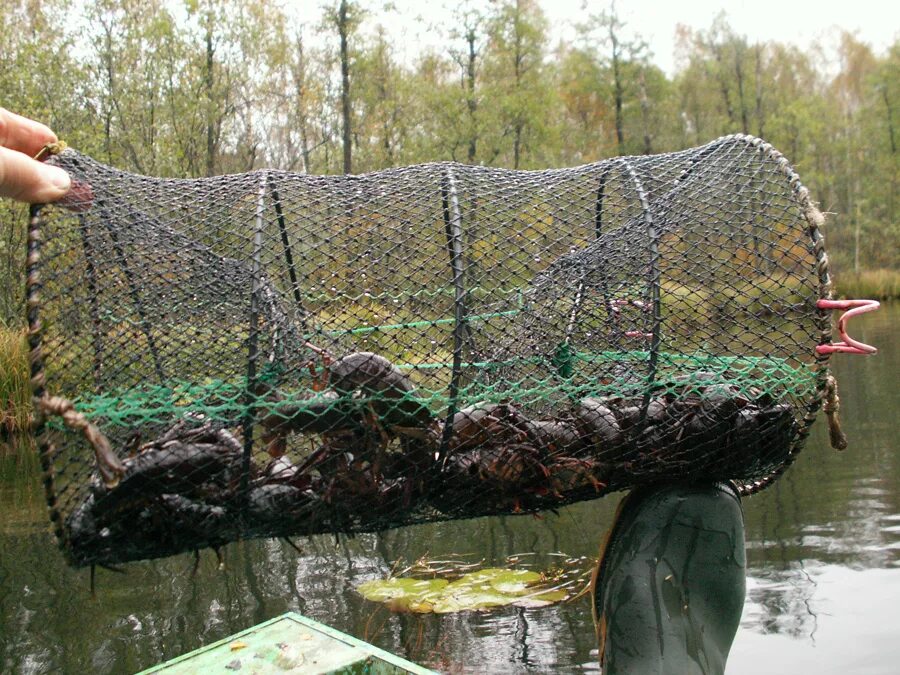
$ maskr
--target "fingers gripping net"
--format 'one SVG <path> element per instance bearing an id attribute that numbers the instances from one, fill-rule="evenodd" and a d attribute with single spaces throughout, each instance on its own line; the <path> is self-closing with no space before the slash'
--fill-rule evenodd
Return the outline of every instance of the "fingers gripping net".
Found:
<path id="1" fill-rule="evenodd" d="M 526 172 L 448 164 L 428 164 L 358 176 L 310 176 L 271 171 L 197 180 L 159 180 L 116 171 L 70 150 L 51 160 L 71 173 L 76 186 L 63 207 L 33 208 L 29 275 L 35 394 L 46 417 L 41 434 L 49 501 L 63 547 L 74 565 L 154 557 L 250 537 L 370 531 L 425 521 L 549 509 L 631 486 L 665 480 L 735 480 L 748 492 L 770 483 L 798 452 L 819 406 L 828 373 L 814 347 L 830 338 L 829 319 L 815 305 L 829 287 L 817 213 L 789 165 L 769 146 L 748 136 L 731 136 L 693 150 L 665 155 L 615 159 L 572 169 Z"/>

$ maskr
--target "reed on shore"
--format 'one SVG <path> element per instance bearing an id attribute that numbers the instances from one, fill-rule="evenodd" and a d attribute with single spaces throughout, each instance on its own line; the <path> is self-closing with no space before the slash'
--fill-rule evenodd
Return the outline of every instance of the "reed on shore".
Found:
<path id="1" fill-rule="evenodd" d="M 863 270 L 858 273 L 847 272 L 836 275 L 836 288 L 838 296 L 844 298 L 862 298 L 880 300 L 900 299 L 900 270 L 890 269 L 874 269 L 872 270 Z"/>
<path id="2" fill-rule="evenodd" d="M 31 392 L 29 379 L 28 356 L 27 344 L 24 329 L 0 327 L 0 440 L 8 439 L 29 428 L 31 413 Z"/>

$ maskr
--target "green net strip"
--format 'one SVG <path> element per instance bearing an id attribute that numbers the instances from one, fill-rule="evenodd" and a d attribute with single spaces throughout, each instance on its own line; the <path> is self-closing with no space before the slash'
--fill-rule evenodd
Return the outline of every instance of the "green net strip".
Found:
<path id="1" fill-rule="evenodd" d="M 570 355 L 574 366 L 570 376 L 561 376 L 552 359 L 535 358 L 501 362 L 466 362 L 462 368 L 486 371 L 512 365 L 534 366 L 539 372 L 516 381 L 504 380 L 492 383 L 473 382 L 461 389 L 458 405 L 467 405 L 478 401 L 497 402 L 508 400 L 524 405 L 550 401 L 576 400 L 586 396 L 613 396 L 632 397 L 642 395 L 648 383 L 631 375 L 624 368 L 621 376 L 608 375 L 601 380 L 594 369 L 586 371 L 577 367 L 578 363 L 625 363 L 638 366 L 649 357 L 646 351 L 592 353 L 576 352 Z M 77 410 L 104 426 L 133 427 L 145 424 L 164 424 L 189 412 L 202 414 L 213 420 L 233 422 L 246 412 L 245 380 L 234 381 L 212 380 L 204 382 L 173 381 L 166 385 L 149 385 L 79 398 L 74 401 Z M 784 360 L 771 357 L 739 357 L 662 353 L 659 358 L 660 373 L 653 383 L 654 391 L 683 392 L 693 384 L 729 383 L 745 391 L 766 392 L 778 398 L 786 396 L 807 398 L 815 391 L 816 377 L 814 365 L 793 366 Z M 273 402 L 262 397 L 252 402 L 257 412 L 273 412 L 322 405 L 323 400 L 311 394 L 311 379 L 305 372 L 293 382 L 280 382 L 281 401 Z M 422 388 L 410 395 L 426 405 L 438 416 L 448 405 L 447 391 Z M 408 363 L 397 366 L 405 370 L 452 369 L 452 363 Z M 690 377 L 705 372 L 702 380 Z M 375 400 L 374 396 L 359 401 Z"/>

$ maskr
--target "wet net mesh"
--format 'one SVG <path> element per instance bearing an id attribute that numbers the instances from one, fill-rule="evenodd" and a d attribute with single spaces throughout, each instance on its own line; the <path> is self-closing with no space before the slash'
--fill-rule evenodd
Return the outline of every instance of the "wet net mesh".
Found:
<path id="1" fill-rule="evenodd" d="M 732 135 L 693 150 L 663 155 L 612 159 L 576 168 L 525 172 L 439 162 L 357 176 L 310 176 L 270 170 L 198 180 L 163 180 L 121 172 L 68 149 L 50 160 L 70 172 L 76 186 L 62 205 L 32 208 L 29 266 L 29 319 L 48 499 L 62 547 L 76 566 L 155 557 L 250 537 L 372 531 L 426 521 L 552 509 L 619 489 L 659 481 L 734 480 L 748 493 L 771 483 L 799 450 L 822 400 L 828 365 L 814 348 L 830 339 L 830 319 L 815 303 L 830 292 L 818 212 L 782 155 L 756 138 Z"/>

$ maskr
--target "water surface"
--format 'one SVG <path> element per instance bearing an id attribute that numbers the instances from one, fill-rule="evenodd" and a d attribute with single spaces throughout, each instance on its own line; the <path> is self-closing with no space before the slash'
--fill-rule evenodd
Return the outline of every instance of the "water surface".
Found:
<path id="1" fill-rule="evenodd" d="M 88 571 L 67 569 L 50 535 L 35 460 L 25 453 L 0 463 L 0 672 L 120 673 L 143 669 L 292 609 L 445 673 L 598 672 L 588 598 L 546 609 L 506 609 L 489 613 L 436 616 L 393 615 L 362 599 L 353 588 L 363 581 L 386 575 L 396 559 L 465 554 L 501 565 L 507 555 L 536 551 L 539 564 L 553 565 L 556 551 L 572 556 L 594 556 L 619 500 L 619 494 L 566 508 L 556 515 L 487 518 L 418 526 L 353 539 L 324 537 L 301 540 L 302 555 L 278 540 L 242 542 L 225 548 L 226 568 L 219 571 L 214 554 L 205 551 L 193 579 L 191 555 L 128 565 L 126 575 L 98 570 L 96 596 L 90 597 Z M 900 411 L 900 348 L 893 332 L 900 327 L 900 306 L 893 305 L 853 323 L 855 336 L 882 348 L 878 357 L 837 355 L 832 363 L 840 384 L 844 428 L 852 444 L 843 454 L 829 449 L 824 417 L 818 420 L 806 449 L 786 475 L 761 495 L 745 500 L 749 577 L 744 616 L 728 664 L 728 673 L 897 673 L 900 658 L 900 461 L 896 417 Z"/>

